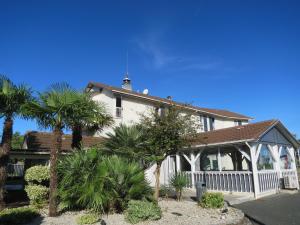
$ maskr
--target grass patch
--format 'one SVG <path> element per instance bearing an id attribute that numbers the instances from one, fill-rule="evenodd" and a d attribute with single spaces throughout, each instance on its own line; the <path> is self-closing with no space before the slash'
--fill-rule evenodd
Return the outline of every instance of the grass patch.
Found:
<path id="1" fill-rule="evenodd" d="M 202 197 L 201 202 L 199 204 L 204 208 L 220 208 L 224 206 L 224 197 L 222 193 L 218 193 L 206 192 Z"/>
<path id="2" fill-rule="evenodd" d="M 133 224 L 134 224 L 147 220 L 158 220 L 161 218 L 162 214 L 160 207 L 154 202 L 142 201 L 133 200 L 129 202 L 128 208 L 125 213 L 125 219 L 129 222 Z"/>
<path id="3" fill-rule="evenodd" d="M 34 219 L 35 218 L 39 216 L 39 214 L 37 210 L 33 208 L 29 207 L 18 207 L 20 208 L 16 208 L 4 209 L 4 210 L 0 212 L 0 224 L 3 225 L 19 225 L 23 224 L 28 223 Z"/>
<path id="4" fill-rule="evenodd" d="M 95 213 L 90 213 L 88 214 L 87 214 L 80 216 L 76 219 L 77 224 L 79 225 L 94 224 L 100 221 L 100 215 L 99 215 Z"/>

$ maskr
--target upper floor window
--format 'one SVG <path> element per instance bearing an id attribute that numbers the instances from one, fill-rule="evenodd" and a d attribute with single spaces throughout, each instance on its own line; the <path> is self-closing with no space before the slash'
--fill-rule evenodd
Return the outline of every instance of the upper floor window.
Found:
<path id="1" fill-rule="evenodd" d="M 205 132 L 214 130 L 215 128 L 215 119 L 212 117 L 203 116 L 202 119 L 203 127 Z"/>
<path id="2" fill-rule="evenodd" d="M 121 96 L 117 96 L 116 99 L 116 117 L 122 117 L 122 100 Z"/>
<path id="3" fill-rule="evenodd" d="M 234 122 L 235 126 L 241 126 L 242 125 L 242 121 L 240 120 L 235 120 Z"/>

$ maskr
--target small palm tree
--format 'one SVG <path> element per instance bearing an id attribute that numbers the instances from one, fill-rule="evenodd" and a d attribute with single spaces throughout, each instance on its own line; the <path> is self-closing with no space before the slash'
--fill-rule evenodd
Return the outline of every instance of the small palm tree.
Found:
<path id="1" fill-rule="evenodd" d="M 82 133 L 83 128 L 87 129 L 87 131 L 91 132 L 100 131 L 103 127 L 111 125 L 113 121 L 112 117 L 107 113 L 105 107 L 99 103 L 95 102 L 88 93 L 82 93 L 78 92 L 78 97 L 77 101 L 73 105 L 72 112 L 67 122 L 68 127 L 72 130 L 72 149 L 81 149 Z"/>
<path id="2" fill-rule="evenodd" d="M 125 125 L 124 123 L 119 126 L 114 128 L 114 133 L 108 133 L 108 138 L 105 144 L 105 149 L 110 152 L 117 155 L 125 157 L 134 161 L 140 162 L 144 168 L 148 166 L 144 156 L 145 152 L 144 150 L 146 142 L 146 135 L 142 127 L 137 125 L 129 126 Z"/>
<path id="3" fill-rule="evenodd" d="M 9 156 L 10 151 L 12 147 L 13 125 L 13 121 L 16 116 L 22 116 L 22 108 L 25 103 L 32 100 L 32 94 L 30 89 L 23 85 L 18 86 L 12 83 L 12 81 L 8 78 L 2 75 L 0 77 L 0 118 L 4 118 L 4 124 L 1 144 L 0 149 L 0 211 L 5 207 L 4 196 L 4 188 L 6 180 L 7 175 L 6 171 L 6 167 L 8 162 Z"/>
<path id="4" fill-rule="evenodd" d="M 67 84 L 63 83 L 61 84 L 56 84 L 51 86 L 50 90 L 43 93 L 39 94 L 39 99 L 36 101 L 28 103 L 25 107 L 26 113 L 29 116 L 36 119 L 38 123 L 41 127 L 47 128 L 51 128 L 53 131 L 54 140 L 53 138 L 53 146 L 50 153 L 50 186 L 49 209 L 49 216 L 57 216 L 57 199 L 56 195 L 57 187 L 57 175 L 56 171 L 57 159 L 59 153 L 60 153 L 62 145 L 62 140 L 63 128 L 66 128 L 69 120 L 72 116 L 73 110 L 73 106 L 78 100 L 78 93 Z"/>
<path id="5" fill-rule="evenodd" d="M 171 186 L 175 189 L 176 193 L 176 197 L 178 201 L 181 201 L 182 197 L 182 193 L 184 188 L 185 188 L 188 183 L 188 179 L 186 175 L 182 173 L 176 173 L 178 174 L 174 174 L 170 181 Z"/>

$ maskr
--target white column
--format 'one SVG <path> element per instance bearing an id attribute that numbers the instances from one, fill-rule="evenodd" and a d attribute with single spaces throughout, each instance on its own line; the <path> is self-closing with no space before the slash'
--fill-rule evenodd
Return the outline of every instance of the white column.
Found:
<path id="1" fill-rule="evenodd" d="M 259 151 L 256 151 L 259 146 L 258 144 L 251 144 L 253 145 L 248 145 L 248 146 L 250 149 L 251 162 L 252 168 L 253 180 L 254 188 L 254 192 L 255 198 L 257 198 L 260 191 L 259 190 L 259 182 L 257 166 L 257 161 L 259 153 Z"/>
<path id="2" fill-rule="evenodd" d="M 192 183 L 192 187 L 196 186 L 195 185 L 194 172 L 195 174 L 195 156 L 193 152 L 191 154 L 190 152 L 190 157 L 191 161 L 190 159 L 191 169 Z"/>
<path id="3" fill-rule="evenodd" d="M 181 171 L 180 162 L 180 156 L 178 152 L 176 154 L 176 172 L 180 172 Z"/>
<path id="4" fill-rule="evenodd" d="M 222 167 L 221 156 L 220 147 L 218 147 L 218 153 L 217 157 L 218 163 L 218 167 L 219 171 L 222 171 Z"/>
<path id="5" fill-rule="evenodd" d="M 292 160 L 292 169 L 295 170 L 295 174 L 297 181 L 297 188 L 299 191 L 299 183 L 297 170 L 296 161 L 295 155 L 295 151 L 293 147 L 287 147 L 288 155 L 289 153 Z"/>

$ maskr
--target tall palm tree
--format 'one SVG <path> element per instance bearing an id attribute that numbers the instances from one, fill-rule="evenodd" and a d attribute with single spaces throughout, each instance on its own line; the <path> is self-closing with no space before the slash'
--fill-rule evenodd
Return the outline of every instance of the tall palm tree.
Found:
<path id="1" fill-rule="evenodd" d="M 92 100 L 90 94 L 86 93 L 82 93 L 78 92 L 78 99 L 73 105 L 72 109 L 72 113 L 67 122 L 68 127 L 72 130 L 72 149 L 81 149 L 82 134 L 83 128 L 90 132 L 94 132 L 100 130 L 104 127 L 112 124 L 113 120 L 111 116 L 107 114 L 106 110 L 104 106 Z"/>
<path id="2" fill-rule="evenodd" d="M 67 122 L 72 115 L 73 110 L 73 106 L 78 100 L 78 93 L 67 84 L 63 83 L 61 84 L 55 84 L 51 86 L 50 90 L 40 94 L 38 100 L 34 102 L 31 102 L 25 106 L 26 114 L 31 117 L 36 119 L 38 123 L 41 127 L 48 128 L 52 129 L 54 138 L 53 143 L 54 143 L 50 153 L 50 186 L 49 209 L 49 216 L 57 216 L 57 199 L 56 195 L 57 189 L 57 171 L 56 173 L 57 158 L 62 146 L 62 140 L 63 128 L 67 128 Z"/>
<path id="3" fill-rule="evenodd" d="M 0 149 L 0 211 L 5 207 L 4 196 L 4 188 L 7 176 L 6 169 L 12 144 L 13 126 L 13 121 L 16 116 L 22 115 L 22 108 L 25 103 L 32 100 L 32 93 L 30 89 L 23 85 L 17 85 L 13 84 L 11 80 L 1 74 L 0 79 L 0 118 L 4 118 L 4 124 L 1 144 Z"/>

